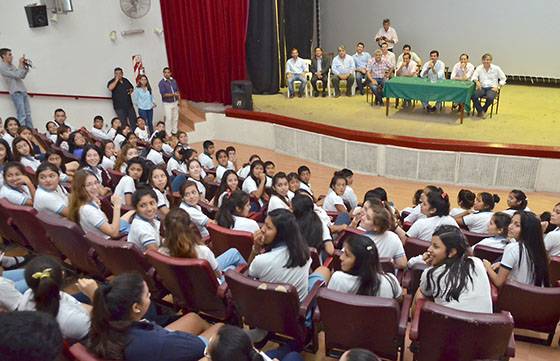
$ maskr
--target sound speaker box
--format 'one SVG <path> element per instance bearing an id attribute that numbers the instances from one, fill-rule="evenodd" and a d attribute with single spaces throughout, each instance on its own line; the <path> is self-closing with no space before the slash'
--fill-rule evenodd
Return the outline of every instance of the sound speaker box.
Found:
<path id="1" fill-rule="evenodd" d="M 32 28 L 48 26 L 48 22 L 47 9 L 46 5 L 25 5 L 25 10 L 28 22 L 30 27 Z"/>
<path id="2" fill-rule="evenodd" d="M 251 81 L 247 80 L 237 80 L 231 82 L 232 106 L 236 109 L 253 110 L 252 91 L 252 85 Z"/>

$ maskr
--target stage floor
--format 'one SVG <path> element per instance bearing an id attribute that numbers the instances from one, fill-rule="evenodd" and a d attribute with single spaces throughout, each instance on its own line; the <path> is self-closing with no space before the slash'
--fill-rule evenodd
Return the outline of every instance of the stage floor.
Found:
<path id="1" fill-rule="evenodd" d="M 560 111 L 560 89 L 512 85 L 508 85 L 502 89 L 500 102 L 499 113 L 485 119 L 465 115 L 464 124 L 460 125 L 458 112 L 450 110 L 450 104 L 443 112 L 426 113 L 419 102 L 414 109 L 395 109 L 393 98 L 389 112 L 389 117 L 385 117 L 385 107 L 371 106 L 366 102 L 366 97 L 359 94 L 353 97 L 342 96 L 338 98 L 286 98 L 284 88 L 281 94 L 269 95 L 253 95 L 254 110 L 265 112 L 351 129 L 387 134 L 429 138 L 467 140 L 509 144 L 521 144 L 545 146 L 560 146 Z"/>

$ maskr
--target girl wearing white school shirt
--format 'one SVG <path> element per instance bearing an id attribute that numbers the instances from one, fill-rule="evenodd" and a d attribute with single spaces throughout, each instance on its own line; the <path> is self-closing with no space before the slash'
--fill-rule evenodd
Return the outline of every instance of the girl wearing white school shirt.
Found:
<path id="1" fill-rule="evenodd" d="M 82 168 L 88 170 L 97 177 L 102 186 L 100 189 L 100 194 L 102 197 L 111 193 L 111 186 L 112 182 L 110 174 L 102 167 L 100 166 L 101 158 L 101 153 L 99 149 L 96 145 L 91 144 L 87 144 L 83 149 L 82 155 L 80 160 L 80 164 Z"/>
<path id="2" fill-rule="evenodd" d="M 170 203 L 167 197 L 169 186 L 168 177 L 163 164 L 150 169 L 148 176 L 148 181 L 150 185 L 154 191 L 157 197 L 157 203 L 158 213 L 161 219 L 167 215 L 170 209 Z"/>
<path id="3" fill-rule="evenodd" d="M 346 207 L 342 198 L 347 184 L 346 178 L 345 178 L 336 171 L 335 174 L 332 178 L 330 184 L 330 188 L 328 193 L 323 202 L 323 208 L 328 212 L 348 213 Z"/>
<path id="4" fill-rule="evenodd" d="M 152 188 L 142 186 L 134 194 L 132 198 L 132 204 L 136 212 L 129 230 L 127 241 L 134 244 L 144 253 L 149 249 L 157 250 L 160 246 L 160 222 L 157 218 L 157 196 Z"/>
<path id="5" fill-rule="evenodd" d="M 163 141 L 160 137 L 156 136 L 152 138 L 150 142 L 151 146 L 146 156 L 146 159 L 151 161 L 152 162 L 156 165 L 166 164 L 165 163 L 162 151 Z"/>
<path id="6" fill-rule="evenodd" d="M 4 183 L 0 190 L 0 198 L 5 198 L 11 203 L 17 205 L 33 206 L 33 198 L 35 194 L 35 187 L 29 178 L 25 175 L 23 166 L 18 162 L 12 161 L 14 162 L 8 162 L 4 167 L 3 175 Z"/>
<path id="7" fill-rule="evenodd" d="M 116 158 L 115 145 L 113 141 L 103 141 L 102 143 L 101 150 L 103 155 L 101 165 L 101 167 L 105 169 L 106 170 L 110 169 L 114 169 Z"/>
<path id="8" fill-rule="evenodd" d="M 198 204 L 201 198 L 197 185 L 193 180 L 187 180 L 182 186 L 181 191 L 182 201 L 179 207 L 184 210 L 188 213 L 191 218 L 192 222 L 196 225 L 200 233 L 203 238 L 209 235 L 208 231 L 206 227 L 208 223 L 215 223 L 215 221 L 210 219 L 202 212 L 201 208 Z"/>
<path id="9" fill-rule="evenodd" d="M 35 194 L 33 205 L 33 207 L 38 211 L 46 210 L 67 217 L 69 213 L 68 204 L 68 195 L 65 189 L 59 185 L 60 176 L 58 168 L 54 165 L 44 161 L 38 168 L 36 173 L 38 182 L 38 187 Z"/>
<path id="10" fill-rule="evenodd" d="M 513 189 L 508 195 L 507 201 L 508 209 L 502 212 L 509 214 L 507 215 L 513 216 L 515 212 L 519 211 L 523 211 L 530 212 L 531 210 L 527 207 L 528 203 L 528 199 L 525 193 L 521 190 Z"/>
<path id="11" fill-rule="evenodd" d="M 474 204 L 476 196 L 472 191 L 466 189 L 462 189 L 458 192 L 457 201 L 459 207 L 451 209 L 449 214 L 452 218 L 462 214 L 466 212 L 470 212 Z"/>
<path id="12" fill-rule="evenodd" d="M 494 213 L 490 221 L 488 229 L 488 234 L 492 235 L 491 237 L 485 238 L 476 244 L 472 246 L 473 251 L 479 245 L 495 248 L 503 250 L 510 242 L 509 236 L 509 226 L 511 222 L 511 217 L 507 214 L 503 212 Z"/>
<path id="13" fill-rule="evenodd" d="M 30 143 L 27 139 L 20 137 L 16 137 L 12 143 L 14 159 L 21 162 L 24 167 L 30 167 L 34 172 L 41 163 L 39 160 L 34 157 L 33 149 Z"/>
<path id="14" fill-rule="evenodd" d="M 258 200 L 260 206 L 264 205 L 264 201 L 267 198 L 265 194 L 266 176 L 264 172 L 264 164 L 259 160 L 254 160 L 250 166 L 250 173 L 244 181 L 242 185 L 242 190 L 247 193 L 253 198 Z"/>
<path id="15" fill-rule="evenodd" d="M 259 227 L 256 221 L 248 218 L 250 207 L 250 198 L 248 194 L 240 190 L 237 190 L 229 194 L 226 194 L 216 216 L 216 220 L 217 224 L 225 228 L 232 229 L 232 230 L 249 232 L 252 234 L 259 230 Z"/>
<path id="16" fill-rule="evenodd" d="M 431 185 L 427 185 L 423 190 L 423 191 L 420 197 L 420 203 L 413 208 L 404 220 L 404 222 L 413 224 L 416 220 L 423 218 L 427 217 L 426 216 L 422 211 L 422 203 L 429 192 L 434 191 L 439 191 L 442 189 L 441 188 Z"/>
<path id="17" fill-rule="evenodd" d="M 4 183 L 3 175 L 4 169 L 4 167 L 8 162 L 13 161 L 13 158 L 11 150 L 9 145 L 5 139 L 0 138 L 0 188 Z"/>
<path id="18" fill-rule="evenodd" d="M 144 142 L 148 142 L 149 140 L 150 135 L 148 127 L 147 127 L 145 119 L 141 117 L 137 117 L 136 121 L 137 125 L 136 129 L 134 130 L 134 134 L 142 141 Z"/>
<path id="19" fill-rule="evenodd" d="M 261 159 L 258 155 L 254 154 L 252 155 L 251 155 L 249 159 L 249 163 L 246 164 L 241 168 L 237 171 L 238 176 L 244 179 L 246 179 L 250 174 L 251 169 L 251 165 L 254 161 L 258 160 L 261 161 Z"/>
<path id="20" fill-rule="evenodd" d="M 288 181 L 285 172 L 279 172 L 273 176 L 272 181 L 272 194 L 269 201 L 268 206 L 267 212 L 270 212 L 274 210 L 279 208 L 291 210 L 291 198 L 293 198 L 293 194 L 289 190 Z"/>
<path id="21" fill-rule="evenodd" d="M 509 229 L 509 237 L 513 238 L 518 242 L 512 242 L 505 247 L 503 256 L 500 262 L 498 272 L 494 271 L 493 265 L 488 261 L 484 259 L 484 264 L 488 273 L 489 278 L 495 286 L 499 288 L 509 279 L 522 283 L 542 287 L 549 287 L 550 283 L 548 267 L 548 259 L 544 243 L 540 219 L 530 212 L 519 211 L 514 214 Z"/>
<path id="22" fill-rule="evenodd" d="M 189 175 L 187 179 L 193 181 L 197 186 L 198 190 L 200 194 L 201 201 L 207 202 L 206 197 L 206 189 L 203 178 L 202 173 L 202 167 L 200 162 L 196 159 L 190 159 L 187 164 L 188 173 Z"/>
<path id="23" fill-rule="evenodd" d="M 557 228 L 547 234 L 544 240 L 546 250 L 550 258 L 551 257 L 555 257 L 560 256 L 560 203 L 557 203 L 554 207 L 551 213 L 550 223 L 557 226 Z"/>
<path id="24" fill-rule="evenodd" d="M 131 207 L 132 205 L 132 194 L 136 191 L 136 187 L 138 183 L 144 183 L 147 177 L 144 160 L 138 157 L 130 159 L 127 163 L 126 175 L 121 178 L 115 189 L 113 193 L 120 196 L 123 203 L 121 204 Z"/>
<path id="25" fill-rule="evenodd" d="M 179 144 L 174 148 L 172 157 L 168 160 L 167 165 L 167 173 L 170 175 L 174 175 L 173 171 L 183 174 L 187 174 L 188 172 L 186 164 L 184 160 L 183 153 L 183 146 Z"/>
<path id="26" fill-rule="evenodd" d="M 482 192 L 477 194 L 473 208 L 475 213 L 466 212 L 455 217 L 455 219 L 460 226 L 466 226 L 470 232 L 483 234 L 488 233 L 488 228 L 490 220 L 493 214 L 492 210 L 494 209 L 496 203 L 499 203 L 500 199 L 499 195 Z"/>
<path id="27" fill-rule="evenodd" d="M 218 165 L 216 168 L 216 182 L 220 183 L 222 178 L 224 174 L 227 170 L 235 170 L 234 166 L 232 162 L 228 160 L 228 155 L 226 151 L 227 150 L 221 149 L 216 152 L 216 159 L 218 163 Z"/>
<path id="28" fill-rule="evenodd" d="M 214 197 L 211 203 L 216 207 L 220 208 L 223 203 L 224 197 L 231 195 L 234 191 L 240 190 L 239 183 L 239 179 L 235 171 L 231 170 L 227 170 L 223 175 L 222 180 Z"/>
<path id="29" fill-rule="evenodd" d="M 349 169 L 345 168 L 340 171 L 341 175 L 345 177 L 347 181 L 347 185 L 345 189 L 344 193 L 342 196 L 343 200 L 350 206 L 350 209 L 354 209 L 358 206 L 358 202 L 357 197 L 351 186 L 353 183 L 353 172 Z"/>

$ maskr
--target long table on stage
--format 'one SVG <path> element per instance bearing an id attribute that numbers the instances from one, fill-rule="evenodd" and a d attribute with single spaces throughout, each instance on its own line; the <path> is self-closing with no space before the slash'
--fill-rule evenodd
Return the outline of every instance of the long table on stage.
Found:
<path id="1" fill-rule="evenodd" d="M 428 78 L 410 77 L 393 77 L 385 82 L 383 92 L 386 99 L 386 117 L 389 113 L 390 98 L 425 101 L 449 101 L 459 105 L 460 115 L 460 122 L 462 125 L 465 111 L 470 112 L 470 106 L 471 98 L 474 93 L 475 86 L 472 81 L 463 81 L 443 79 L 432 82 Z"/>

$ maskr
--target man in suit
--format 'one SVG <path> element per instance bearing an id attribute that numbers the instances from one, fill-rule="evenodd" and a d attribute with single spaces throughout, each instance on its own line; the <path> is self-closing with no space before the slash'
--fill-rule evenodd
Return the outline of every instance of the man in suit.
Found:
<path id="1" fill-rule="evenodd" d="M 328 77 L 328 73 L 331 65 L 330 60 L 327 56 L 323 55 L 323 51 L 321 47 L 316 47 L 314 51 L 314 55 L 311 61 L 310 71 L 312 72 L 312 76 L 311 81 L 313 89 L 313 96 L 318 98 L 319 92 L 317 86 L 317 81 L 320 80 L 322 81 L 322 98 L 327 96 Z"/>

